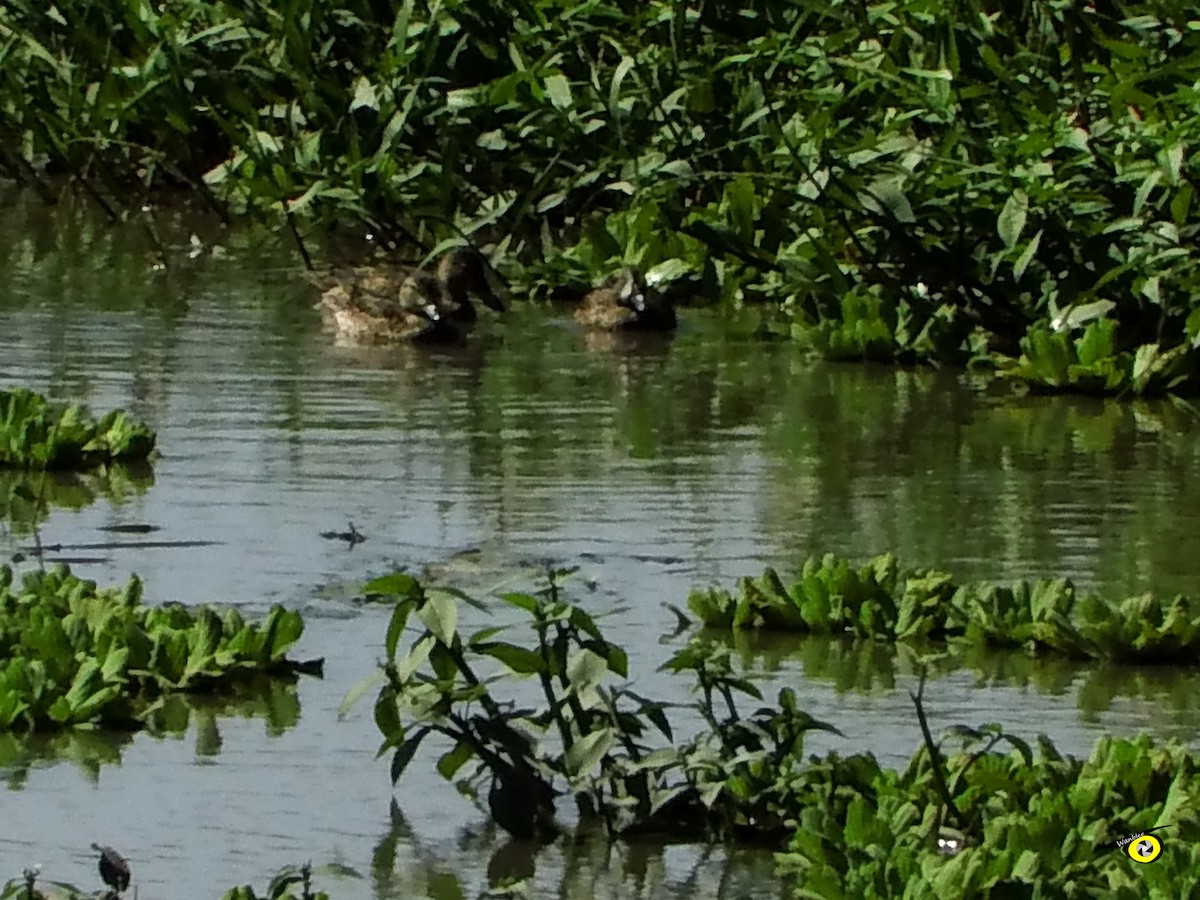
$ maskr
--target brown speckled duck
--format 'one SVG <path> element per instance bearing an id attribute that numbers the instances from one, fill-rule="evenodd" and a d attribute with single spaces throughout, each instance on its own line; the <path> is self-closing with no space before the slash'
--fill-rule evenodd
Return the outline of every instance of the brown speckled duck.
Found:
<path id="1" fill-rule="evenodd" d="M 585 327 L 608 330 L 643 331 L 672 331 L 676 326 L 676 317 L 673 305 L 663 293 L 650 291 L 640 270 L 632 266 L 626 266 L 608 278 L 602 285 L 585 295 L 575 312 L 575 319 Z"/>
<path id="2" fill-rule="evenodd" d="M 470 299 L 473 295 L 495 311 L 504 311 L 504 306 L 488 284 L 484 258 L 473 248 L 461 247 L 450 251 L 440 260 L 435 273 L 396 265 L 369 266 L 338 270 L 315 279 L 324 290 L 317 307 L 340 336 L 358 342 L 381 342 L 401 340 L 430 341 L 451 341 L 461 339 L 478 317 Z"/>

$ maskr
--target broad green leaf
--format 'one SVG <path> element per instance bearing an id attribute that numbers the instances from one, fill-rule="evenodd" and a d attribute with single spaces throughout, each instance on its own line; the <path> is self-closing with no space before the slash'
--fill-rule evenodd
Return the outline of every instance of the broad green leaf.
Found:
<path id="1" fill-rule="evenodd" d="M 375 88 L 365 76 L 360 76 L 355 83 L 354 95 L 348 111 L 352 112 L 363 107 L 378 111 L 378 101 Z"/>
<path id="2" fill-rule="evenodd" d="M 997 221 L 997 227 L 998 233 L 1006 248 L 1011 249 L 1015 246 L 1025 225 L 1028 209 L 1028 198 L 1024 191 L 1016 189 L 1009 197 L 1002 208 Z"/>
<path id="3" fill-rule="evenodd" d="M 559 73 L 546 77 L 545 82 L 545 89 L 553 105 L 560 109 L 571 109 L 573 105 L 570 84 L 567 78 Z"/>
<path id="4" fill-rule="evenodd" d="M 577 692 L 593 687 L 602 682 L 608 672 L 608 667 L 606 659 L 587 649 L 576 652 L 568 662 L 567 671 L 568 681 Z"/>
<path id="5" fill-rule="evenodd" d="M 388 596 L 407 597 L 414 593 L 419 587 L 417 579 L 410 575 L 402 572 L 398 572 L 376 578 L 363 584 L 361 589 L 364 594 L 370 595 L 374 594 Z"/>
<path id="6" fill-rule="evenodd" d="M 386 678 L 382 671 L 377 672 L 361 680 L 351 687 L 344 697 L 338 708 L 338 720 L 344 719 L 358 699 L 370 689 L 386 683 Z"/>
<path id="7" fill-rule="evenodd" d="M 495 658 L 517 674 L 524 675 L 539 673 L 547 669 L 546 663 L 540 653 L 506 642 L 490 642 L 476 645 L 474 649 L 478 652 Z"/>
<path id="8" fill-rule="evenodd" d="M 577 740 L 563 757 L 563 765 L 568 774 L 574 776 L 590 772 L 612 746 L 615 740 L 615 732 L 608 727 L 590 733 Z"/>
<path id="9" fill-rule="evenodd" d="M 404 730 L 401 724 L 397 707 L 395 691 L 389 686 L 385 686 L 380 692 L 376 700 L 374 711 L 375 722 L 379 731 L 386 741 L 393 744 L 404 736 Z"/>
<path id="10" fill-rule="evenodd" d="M 621 86 L 623 82 L 633 68 L 635 63 L 631 57 L 626 56 L 621 59 L 614 72 L 609 91 L 609 106 L 610 114 L 615 118 L 619 118 L 619 102 Z"/>
<path id="11" fill-rule="evenodd" d="M 457 615 L 458 611 L 456 599 L 447 592 L 440 590 L 430 590 L 425 603 L 416 613 L 420 620 L 439 641 L 447 646 L 452 646 L 456 633 Z"/>
<path id="12" fill-rule="evenodd" d="M 467 762 L 475 756 L 475 752 L 469 744 L 459 741 L 452 749 L 441 756 L 437 763 L 437 770 L 447 781 L 452 780 L 454 776 L 461 768 Z"/>

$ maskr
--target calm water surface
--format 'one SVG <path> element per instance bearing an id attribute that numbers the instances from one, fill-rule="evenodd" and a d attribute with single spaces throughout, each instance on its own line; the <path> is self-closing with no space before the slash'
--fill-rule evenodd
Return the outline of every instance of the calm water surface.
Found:
<path id="1" fill-rule="evenodd" d="M 367 704 L 339 722 L 339 702 L 380 656 L 387 611 L 354 604 L 354 583 L 399 567 L 433 567 L 453 584 L 480 591 L 549 559 L 583 567 L 577 595 L 595 611 L 616 610 L 606 628 L 626 648 L 641 691 L 683 700 L 684 686 L 654 672 L 681 645 L 665 602 L 682 606 L 691 587 L 732 582 L 769 564 L 789 574 L 807 555 L 830 551 L 862 558 L 891 549 L 907 564 L 944 566 L 962 577 L 995 580 L 1062 574 L 1115 598 L 1146 590 L 1190 590 L 1200 567 L 1198 432 L 1186 416 L 1170 408 L 1012 398 L 966 385 L 954 375 L 805 363 L 788 344 L 735 336 L 711 315 L 685 311 L 675 340 L 618 346 L 580 334 L 566 317 L 517 304 L 501 325 L 488 317 L 467 348 L 449 351 L 339 349 L 310 310 L 314 297 L 286 253 L 232 244 L 222 258 L 206 253 L 153 273 L 139 228 L 101 229 L 77 217 L 48 222 L 26 204 L 12 204 L 13 216 L 0 220 L 0 386 L 23 385 L 100 409 L 123 405 L 158 429 L 161 451 L 150 484 L 121 483 L 116 498 L 91 501 L 77 488 L 39 527 L 46 545 L 112 541 L 108 526 L 157 525 L 151 540 L 212 540 L 210 547 L 60 552 L 93 558 L 75 570 L 106 584 L 140 574 L 149 601 L 220 602 L 258 612 L 279 601 L 302 609 L 308 626 L 298 657 L 325 656 L 326 679 L 301 681 L 296 727 L 272 728 L 259 718 L 211 718 L 176 740 L 136 736 L 95 778 L 68 762 L 35 766 L 5 790 L 0 879 L 40 861 L 50 877 L 94 885 L 93 839 L 116 845 L 130 855 L 142 898 L 212 899 L 236 882 L 263 886 L 278 867 L 307 860 L 348 866 L 361 875 L 322 884 L 340 898 L 477 896 L 497 870 L 523 865 L 476 811 L 432 773 L 433 752 L 422 752 L 392 795 Z M 930 715 L 940 724 L 998 722 L 1029 738 L 1045 731 L 1066 750 L 1085 754 L 1100 734 L 1143 731 L 1189 739 L 1197 732 L 1196 680 L 1007 661 L 947 675 L 928 686 Z M 920 741 L 908 695 L 912 665 L 826 643 L 767 645 L 741 640 L 738 657 L 770 681 L 793 686 L 809 710 L 847 733 L 812 748 L 868 749 L 899 765 Z M 555 847 L 537 859 L 535 896 L 606 897 L 781 896 L 768 859 L 687 848 Z M 353 549 L 319 536 L 350 521 L 369 539 Z M 4 558 L 32 541 L 16 529 L 0 536 Z"/>

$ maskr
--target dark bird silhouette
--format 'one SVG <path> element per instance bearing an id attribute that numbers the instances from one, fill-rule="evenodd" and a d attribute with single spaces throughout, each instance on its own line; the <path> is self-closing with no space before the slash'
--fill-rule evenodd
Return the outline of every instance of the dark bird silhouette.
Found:
<path id="1" fill-rule="evenodd" d="M 131 878 L 131 870 L 127 859 L 110 847 L 92 843 L 91 847 L 100 854 L 99 863 L 99 872 L 104 883 L 115 892 L 120 893 L 128 888 Z"/>

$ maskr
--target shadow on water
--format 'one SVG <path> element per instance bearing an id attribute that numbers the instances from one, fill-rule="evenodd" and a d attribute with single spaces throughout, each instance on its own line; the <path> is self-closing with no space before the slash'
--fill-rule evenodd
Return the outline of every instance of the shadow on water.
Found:
<path id="1" fill-rule="evenodd" d="M 27 757 L 21 790 L 5 795 L 6 814 L 25 826 L 21 837 L 0 845 L 0 864 L 61 852 L 75 869 L 62 876 L 87 883 L 96 861 L 73 850 L 97 839 L 89 824 L 103 819 L 135 860 L 145 892 L 198 900 L 305 859 L 334 859 L 372 875 L 375 884 L 344 885 L 343 897 L 425 895 L 449 898 L 484 887 L 498 836 L 457 847 L 471 811 L 418 759 L 399 798 L 417 833 L 392 830 L 392 863 L 370 864 L 389 779 L 369 712 L 339 722 L 339 702 L 381 656 L 388 608 L 360 602 L 350 585 L 400 567 L 484 591 L 545 558 L 585 565 L 590 611 L 622 610 L 605 622 L 607 636 L 625 648 L 642 692 L 684 701 L 685 687 L 654 672 L 686 637 L 663 639 L 689 590 L 778 567 L 781 573 L 824 551 L 860 560 L 890 550 L 908 567 L 937 566 L 966 581 L 1065 576 L 1105 597 L 1193 588 L 1200 558 L 1200 444 L 1194 419 L 1171 405 L 1012 397 L 974 388 L 951 373 L 808 363 L 789 342 L 760 342 L 710 312 L 685 310 L 674 339 L 630 342 L 582 333 L 567 316 L 515 300 L 501 323 L 486 313 L 466 346 L 440 351 L 340 348 L 321 329 L 312 294 L 290 252 L 254 233 L 219 232 L 184 215 L 160 214 L 158 232 L 175 251 L 165 272 L 152 269 L 155 250 L 141 222 L 113 228 L 72 208 L 50 215 L 27 199 L 9 198 L 0 228 L 0 385 L 20 385 L 102 409 L 121 405 L 160 432 L 152 483 L 41 485 L 0 474 L 0 497 L 16 514 L 0 541 L 0 555 L 17 551 L 34 525 L 47 545 L 91 544 L 141 525 L 162 531 L 148 540 L 114 538 L 87 576 L 120 583 L 136 570 L 154 601 L 238 603 L 245 610 L 284 601 L 306 613 L 302 655 L 328 659 L 325 681 L 302 685 L 305 717 L 294 720 L 291 697 L 264 702 L 267 728 L 162 712 L 195 741 L 136 739 L 115 749 L 123 763 L 90 780 Z M 929 685 L 930 714 L 942 725 L 996 721 L 1028 737 L 1045 730 L 1069 752 L 1086 752 L 1102 731 L 1195 738 L 1194 680 L 970 657 Z M 902 765 L 920 741 L 907 694 L 912 660 L 873 649 L 814 643 L 749 655 L 766 680 L 794 687 L 803 707 L 847 732 L 839 751 L 873 748 L 883 761 Z M 732 880 L 722 896 L 763 896 L 776 888 L 767 866 L 708 861 L 692 883 L 686 848 L 558 848 L 536 860 L 540 894 L 689 897 Z M 354 544 L 320 536 L 350 523 L 368 540 Z M 159 538 L 217 543 L 184 548 L 150 546 Z M 417 848 L 434 848 L 426 887 Z"/>

